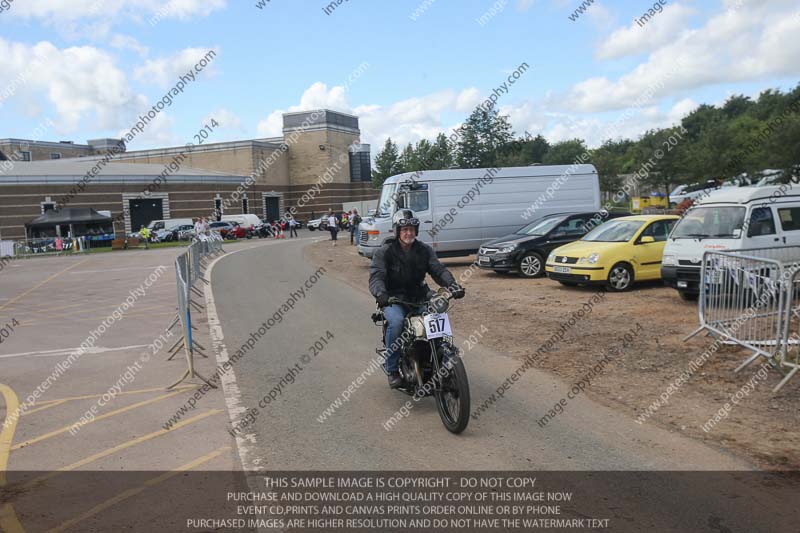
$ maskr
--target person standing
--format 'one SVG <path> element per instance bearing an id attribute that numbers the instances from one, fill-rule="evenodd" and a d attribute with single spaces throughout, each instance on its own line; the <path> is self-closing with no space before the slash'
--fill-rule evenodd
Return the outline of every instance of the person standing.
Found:
<path id="1" fill-rule="evenodd" d="M 210 233 L 210 229 L 208 220 L 204 217 L 201 217 L 201 228 L 202 234 L 208 237 Z"/>
<path id="2" fill-rule="evenodd" d="M 350 218 L 350 241 L 351 245 L 358 244 L 358 226 L 361 222 L 361 218 L 358 213 L 357 209 L 353 208 Z"/>
<path id="3" fill-rule="evenodd" d="M 338 229 L 338 223 L 333 211 L 330 211 L 328 215 L 327 225 L 331 235 L 332 246 L 335 247 L 336 245 Z"/>
<path id="4" fill-rule="evenodd" d="M 290 238 L 297 237 L 298 237 L 297 229 L 297 222 L 294 218 L 290 213 L 287 213 L 287 215 L 290 231 Z"/>
<path id="5" fill-rule="evenodd" d="M 150 232 L 148 228 L 144 226 L 142 226 L 140 230 L 140 235 L 145 244 L 145 249 L 149 249 L 148 243 L 150 236 Z"/>

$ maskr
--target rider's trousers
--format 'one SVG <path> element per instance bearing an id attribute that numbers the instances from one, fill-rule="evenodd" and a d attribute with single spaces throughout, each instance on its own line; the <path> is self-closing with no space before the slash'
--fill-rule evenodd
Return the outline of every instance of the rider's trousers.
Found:
<path id="1" fill-rule="evenodd" d="M 400 353 L 397 344 L 403 328 L 404 319 L 407 312 L 405 307 L 401 305 L 395 304 L 383 308 L 383 312 L 387 325 L 385 336 L 385 345 L 387 350 L 386 365 L 387 372 L 397 372 L 399 367 L 399 359 Z"/>

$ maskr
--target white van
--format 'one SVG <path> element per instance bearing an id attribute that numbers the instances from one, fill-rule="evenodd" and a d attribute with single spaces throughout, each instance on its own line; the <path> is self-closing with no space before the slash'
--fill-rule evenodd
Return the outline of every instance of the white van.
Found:
<path id="1" fill-rule="evenodd" d="M 393 237 L 391 217 L 399 207 L 412 209 L 420 222 L 419 239 L 433 246 L 439 257 L 463 256 L 476 253 L 482 243 L 512 233 L 536 219 L 556 213 L 598 211 L 600 207 L 600 192 L 597 171 L 593 165 L 561 165 L 479 169 L 436 170 L 402 174 L 385 179 L 376 214 L 364 220 L 359 226 L 359 254 L 369 258 L 388 238 Z"/>
<path id="2" fill-rule="evenodd" d="M 262 224 L 262 222 L 257 215 L 253 214 L 241 214 L 237 215 L 224 215 L 221 217 L 221 221 L 226 222 L 235 222 L 244 228 L 248 228 L 252 226 L 256 227 Z"/>
<path id="3" fill-rule="evenodd" d="M 683 218 L 675 224 L 664 248 L 661 271 L 664 283 L 678 290 L 684 300 L 695 300 L 699 292 L 700 271 L 703 253 L 708 250 L 735 250 L 800 245 L 800 191 L 792 190 L 788 185 L 760 187 L 726 187 L 712 192 L 687 211 Z"/>
<path id="4" fill-rule="evenodd" d="M 189 218 L 177 218 L 173 219 L 154 220 L 149 223 L 148 228 L 152 234 L 160 230 L 167 229 L 180 225 L 193 225 L 194 223 L 193 219 Z"/>

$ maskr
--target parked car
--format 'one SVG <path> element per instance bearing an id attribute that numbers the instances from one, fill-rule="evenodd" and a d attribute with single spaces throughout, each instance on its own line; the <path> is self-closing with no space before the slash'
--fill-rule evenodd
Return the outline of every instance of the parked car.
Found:
<path id="1" fill-rule="evenodd" d="M 466 256 L 477 253 L 483 243 L 513 232 L 523 223 L 554 213 L 595 211 L 600 209 L 600 192 L 597 171 L 593 165 L 576 165 L 434 170 L 402 174 L 388 178 L 384 181 L 376 215 L 360 223 L 358 253 L 369 258 L 394 234 L 392 228 L 392 216 L 398 208 L 412 209 L 420 222 L 419 239 L 435 247 L 438 257 Z"/>
<path id="2" fill-rule="evenodd" d="M 307 224 L 307 226 L 310 231 L 321 230 L 319 231 L 327 230 L 327 217 L 322 217 L 318 219 L 310 220 Z"/>
<path id="3" fill-rule="evenodd" d="M 759 187 L 727 187 L 714 192 L 689 209 L 671 233 L 666 244 L 661 272 L 665 284 L 676 289 L 683 300 L 694 300 L 699 293 L 700 272 L 703 255 L 706 250 L 735 250 L 800 245 L 800 192 L 785 186 L 763 186 Z"/>
<path id="4" fill-rule="evenodd" d="M 672 227 L 679 217 L 672 215 L 639 215 L 618 218 L 605 222 L 588 233 L 581 239 L 556 249 L 548 256 L 545 269 L 549 278 L 568 286 L 591 284 L 600 284 L 613 291 L 625 291 L 630 289 L 636 281 L 661 279 L 661 264 L 664 247 Z"/>
<path id="5" fill-rule="evenodd" d="M 158 230 L 156 234 L 160 242 L 168 242 L 181 240 L 181 233 L 185 234 L 189 230 L 193 230 L 193 224 L 179 224 L 171 226 L 166 229 Z"/>
<path id="6" fill-rule="evenodd" d="M 581 238 L 594 226 L 593 221 L 600 221 L 629 215 L 629 213 L 609 213 L 605 214 L 598 212 L 583 212 L 581 213 L 559 213 L 540 218 L 525 226 L 513 233 L 485 243 L 480 247 L 476 262 L 480 268 L 492 270 L 498 273 L 509 272 L 516 272 L 523 277 L 534 278 L 544 274 L 545 260 L 552 250 Z"/>
<path id="7" fill-rule="evenodd" d="M 221 221 L 209 223 L 209 230 L 218 232 L 223 238 L 226 238 L 227 234 L 235 227 L 231 222 Z"/>
<path id="8" fill-rule="evenodd" d="M 232 227 L 227 233 L 225 238 L 232 239 L 239 239 L 248 237 L 248 231 L 242 226 L 235 222 L 233 222 Z"/>

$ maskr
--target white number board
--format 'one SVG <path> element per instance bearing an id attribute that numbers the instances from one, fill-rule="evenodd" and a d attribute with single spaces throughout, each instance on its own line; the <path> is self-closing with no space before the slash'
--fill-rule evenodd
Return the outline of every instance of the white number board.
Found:
<path id="1" fill-rule="evenodd" d="M 445 336 L 452 336 L 451 327 L 447 313 L 443 313 L 439 314 L 427 314 L 423 318 L 427 339 L 433 339 Z"/>

